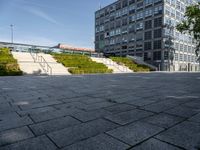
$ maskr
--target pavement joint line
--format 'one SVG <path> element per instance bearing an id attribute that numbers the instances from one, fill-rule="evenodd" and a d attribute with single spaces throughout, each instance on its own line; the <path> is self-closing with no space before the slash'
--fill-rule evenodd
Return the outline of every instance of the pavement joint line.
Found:
<path id="1" fill-rule="evenodd" d="M 49 134 L 42 134 L 45 135 L 55 146 L 59 149 L 61 148 L 47 135 Z"/>
<path id="2" fill-rule="evenodd" d="M 159 139 L 155 137 L 152 137 L 155 139 L 168 144 L 174 146 L 183 150 L 188 150 L 184 148 L 179 146 L 172 143 L 170 143 L 166 141 Z"/>

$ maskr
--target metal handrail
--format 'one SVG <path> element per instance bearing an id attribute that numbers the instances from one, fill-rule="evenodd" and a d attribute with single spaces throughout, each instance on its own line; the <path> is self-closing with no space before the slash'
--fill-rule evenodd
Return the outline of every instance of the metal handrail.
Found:
<path id="1" fill-rule="evenodd" d="M 52 75 L 52 68 L 44 58 L 43 56 L 39 56 L 38 53 L 33 53 L 31 50 L 30 53 L 32 57 L 34 60 L 34 62 L 38 62 L 42 68 L 48 75 Z"/>

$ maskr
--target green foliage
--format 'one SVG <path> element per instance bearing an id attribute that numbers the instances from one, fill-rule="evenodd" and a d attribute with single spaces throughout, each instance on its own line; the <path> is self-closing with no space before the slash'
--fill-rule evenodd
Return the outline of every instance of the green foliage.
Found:
<path id="1" fill-rule="evenodd" d="M 195 40 L 196 40 L 198 44 L 197 45 L 196 53 L 198 56 L 198 52 L 200 49 L 200 3 L 199 3 L 196 5 L 188 6 L 186 9 L 185 15 L 186 19 L 176 26 L 177 30 L 181 32 L 182 33 L 188 33 L 193 36 Z"/>
<path id="2" fill-rule="evenodd" d="M 75 54 L 53 54 L 54 57 L 58 62 L 63 64 L 64 66 L 69 67 L 68 71 L 73 74 L 85 74 L 106 73 L 112 73 L 112 70 L 107 68 L 108 67 L 103 64 L 99 63 L 97 63 L 91 60 L 88 56 Z"/>
<path id="3" fill-rule="evenodd" d="M 17 59 L 16 61 L 10 53 L 8 48 L 0 48 L 0 76 L 9 76 L 22 75 L 22 72 L 19 67 L 17 63 Z"/>
<path id="4" fill-rule="evenodd" d="M 135 63 L 130 59 L 125 57 L 110 57 L 112 60 L 119 64 L 123 65 L 123 64 L 127 67 L 135 72 L 149 72 L 150 70 L 150 68 L 144 65 L 140 65 Z"/>

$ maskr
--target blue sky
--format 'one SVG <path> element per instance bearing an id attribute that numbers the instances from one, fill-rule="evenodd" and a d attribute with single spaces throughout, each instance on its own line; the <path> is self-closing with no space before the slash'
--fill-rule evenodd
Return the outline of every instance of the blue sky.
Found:
<path id="1" fill-rule="evenodd" d="M 64 43 L 75 46 L 93 48 L 94 46 L 94 13 L 99 7 L 100 2 L 102 7 L 115 1 L 116 0 L 0 0 L 0 41 L 11 41 L 10 34 L 10 24 L 14 24 L 14 42 L 21 42 L 29 44 L 35 44 L 48 45 L 52 46 L 60 43 Z"/>

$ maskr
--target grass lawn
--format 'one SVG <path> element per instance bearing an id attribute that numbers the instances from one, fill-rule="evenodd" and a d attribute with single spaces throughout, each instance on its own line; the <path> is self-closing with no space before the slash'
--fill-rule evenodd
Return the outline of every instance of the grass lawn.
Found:
<path id="1" fill-rule="evenodd" d="M 104 73 L 112 73 L 113 70 L 109 69 L 108 68 L 108 67 L 101 63 L 99 63 L 92 61 L 89 57 L 85 55 L 73 54 L 53 54 L 53 56 L 58 62 L 63 64 L 64 66 L 69 68 L 68 71 L 73 74 L 87 74 Z"/>
<path id="2" fill-rule="evenodd" d="M 144 65 L 140 65 L 135 63 L 130 59 L 125 57 L 110 57 L 110 59 L 111 59 L 117 63 L 119 64 L 123 64 L 127 67 L 135 72 L 149 72 L 150 70 L 150 68 L 149 67 Z"/>
<path id="3" fill-rule="evenodd" d="M 22 75 L 22 72 L 19 67 L 17 63 L 17 60 L 13 58 L 12 54 L 10 54 L 10 50 L 7 48 L 0 48 L 0 76 L 11 76 Z"/>

